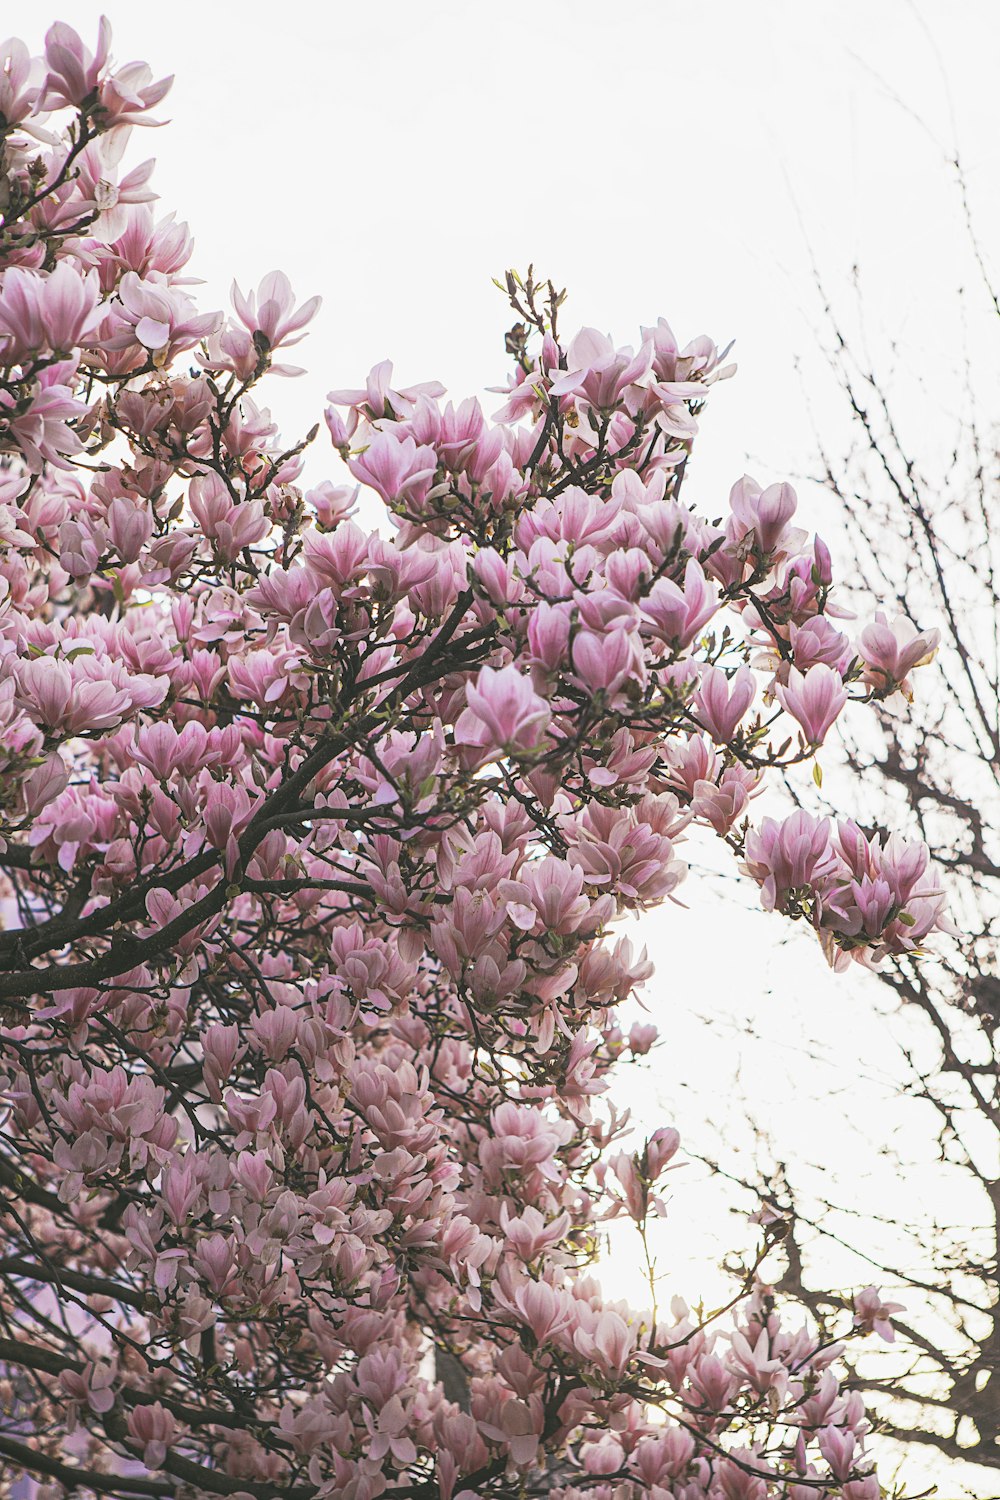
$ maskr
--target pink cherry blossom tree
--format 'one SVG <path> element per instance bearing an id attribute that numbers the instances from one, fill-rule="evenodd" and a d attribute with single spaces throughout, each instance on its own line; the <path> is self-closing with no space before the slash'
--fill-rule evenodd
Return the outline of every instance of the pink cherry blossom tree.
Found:
<path id="1" fill-rule="evenodd" d="M 69 26 L 53 26 L 40 57 L 9 41 L 0 73 L 4 205 L 0 293 L 0 735 L 5 929 L 0 935 L 0 1455 L 5 1495 L 473 1500 L 477 1497 L 878 1500 L 861 1400 L 840 1385 L 840 1341 L 784 1320 L 762 1272 L 770 1230 L 730 1307 L 693 1312 L 680 1300 L 636 1310 L 605 1298 L 593 1273 L 603 1223 L 622 1215 L 644 1236 L 680 1139 L 668 1125 L 637 1142 L 611 1088 L 617 1068 L 651 1048 L 651 1025 L 623 1034 L 615 1009 L 652 975 L 647 958 L 614 932 L 615 919 L 673 897 L 685 873 L 683 843 L 697 825 L 725 841 L 775 912 L 812 924 L 835 966 L 912 954 L 945 918 L 925 849 L 803 814 L 750 826 L 750 804 L 772 775 L 807 761 L 843 710 L 891 695 L 934 648 L 933 636 L 874 622 L 856 646 L 837 627 L 828 550 L 796 525 L 792 488 L 738 482 L 721 521 L 703 517 L 680 497 L 703 403 L 732 368 L 707 337 L 681 347 L 662 319 L 626 349 L 590 328 L 563 339 L 555 287 L 509 274 L 511 372 L 492 420 L 475 400 L 444 404 L 440 385 L 398 386 L 386 361 L 356 390 L 332 392 L 326 418 L 341 478 L 300 489 L 305 441 L 283 442 L 258 391 L 315 312 L 276 271 L 225 313 L 200 313 L 187 288 L 187 227 L 152 214 L 149 164 L 119 175 L 125 143 L 167 92 L 143 64 L 114 65 L 104 23 L 93 55 Z M 893 1306 L 865 1287 L 840 1333 L 890 1332 Z M 351 519 L 360 485 L 381 501 L 386 524 L 369 533 Z"/>

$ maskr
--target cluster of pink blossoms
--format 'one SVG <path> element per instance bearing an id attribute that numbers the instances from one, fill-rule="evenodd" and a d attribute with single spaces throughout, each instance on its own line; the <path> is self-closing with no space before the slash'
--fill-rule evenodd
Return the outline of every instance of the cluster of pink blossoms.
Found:
<path id="1" fill-rule="evenodd" d="M 910 952 L 943 918 L 924 850 L 797 815 L 750 830 L 747 814 L 769 771 L 810 757 L 849 700 L 901 693 L 935 639 L 877 616 L 854 643 L 835 626 L 827 549 L 794 527 L 794 491 L 740 481 L 716 524 L 680 499 L 701 405 L 729 368 L 706 337 L 681 348 L 662 320 L 624 350 L 589 328 L 563 342 L 554 290 L 510 277 L 512 374 L 492 422 L 474 399 L 454 407 L 434 383 L 397 389 L 387 362 L 358 390 L 332 392 L 326 424 L 351 478 L 300 489 L 304 444 L 284 445 L 256 388 L 314 313 L 276 272 L 226 314 L 199 312 L 189 293 L 187 227 L 152 214 L 149 165 L 117 175 L 126 140 L 166 92 L 143 65 L 112 66 L 105 24 L 93 56 L 68 26 L 51 28 L 41 58 L 10 41 L 0 57 L 0 748 L 4 929 L 0 934 L 0 1495 L 472 1500 L 494 1496 L 651 1500 L 877 1499 L 861 1402 L 838 1381 L 838 1344 L 782 1322 L 770 1290 L 751 1275 L 732 1321 L 606 1301 L 591 1274 L 604 1220 L 628 1214 L 643 1231 L 679 1141 L 666 1127 L 637 1148 L 607 1092 L 615 1065 L 650 1051 L 653 1027 L 620 1028 L 615 1011 L 652 972 L 612 924 L 675 893 L 692 824 L 726 839 L 774 907 L 813 923 L 836 962 Z M 867 1288 L 847 1333 L 889 1329 L 892 1307 Z M 350 519 L 360 484 L 383 500 L 387 526 L 368 534 Z"/>

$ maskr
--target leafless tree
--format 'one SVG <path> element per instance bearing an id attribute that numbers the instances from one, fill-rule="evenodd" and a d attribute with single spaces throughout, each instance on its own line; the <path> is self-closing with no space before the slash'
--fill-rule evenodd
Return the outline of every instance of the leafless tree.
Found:
<path id="1" fill-rule="evenodd" d="M 951 895 L 957 935 L 934 960 L 890 966 L 880 976 L 906 1014 L 898 1035 L 902 1111 L 935 1120 L 938 1201 L 915 1201 L 908 1223 L 883 1224 L 897 1250 L 868 1260 L 872 1279 L 901 1290 L 900 1344 L 891 1380 L 862 1363 L 855 1378 L 890 1437 L 1000 1472 L 1000 920 L 1000 424 L 995 398 L 1000 388 L 1000 298 L 975 232 L 963 171 L 952 162 L 966 228 L 972 284 L 957 296 L 959 369 L 915 371 L 891 343 L 880 358 L 868 354 L 862 321 L 841 311 L 816 277 L 823 307 L 822 344 L 849 418 L 836 435 L 819 430 L 820 480 L 841 507 L 841 562 L 859 589 L 873 590 L 922 627 L 938 626 L 942 636 L 938 659 L 922 676 L 918 700 L 898 717 L 885 708 L 872 735 L 846 743 L 847 766 L 859 787 L 870 826 L 918 833 L 927 841 Z M 824 1195 L 803 1189 L 800 1170 L 779 1155 L 757 1155 L 753 1188 L 764 1191 L 787 1224 L 783 1288 L 824 1318 L 837 1307 L 814 1269 L 833 1248 L 871 1242 L 850 1224 L 861 1212 L 835 1184 Z M 904 1148 L 898 1162 L 919 1191 L 920 1175 Z M 983 331 L 992 331 L 994 363 L 982 346 Z M 973 1206 L 955 1220 L 956 1203 Z"/>

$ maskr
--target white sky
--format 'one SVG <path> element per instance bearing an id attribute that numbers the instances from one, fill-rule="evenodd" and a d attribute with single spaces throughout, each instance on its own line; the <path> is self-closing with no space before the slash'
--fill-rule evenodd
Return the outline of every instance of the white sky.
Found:
<path id="1" fill-rule="evenodd" d="M 319 418 L 327 388 L 360 384 L 370 365 L 390 355 L 403 381 L 439 378 L 459 397 L 500 381 L 506 370 L 501 336 L 511 320 L 490 277 L 529 262 L 570 289 L 565 328 L 591 322 L 627 341 L 663 313 L 683 340 L 703 332 L 734 346 L 741 372 L 709 403 L 688 496 L 718 515 L 730 483 L 748 466 L 763 480 L 811 471 L 814 448 L 806 403 L 827 435 L 841 410 L 814 343 L 823 318 L 811 281 L 810 256 L 848 310 L 851 266 L 860 265 L 871 339 L 896 339 L 901 365 L 933 379 L 953 374 L 952 291 L 969 269 L 960 215 L 941 152 L 960 148 L 983 244 L 997 244 L 1000 11 L 995 0 L 705 0 L 700 6 L 671 0 L 538 0 L 537 4 L 380 0 L 378 4 L 189 0 L 153 5 L 66 0 L 56 9 L 32 7 L 36 47 L 49 18 L 71 21 L 92 45 L 101 10 L 110 11 L 118 60 L 140 57 L 176 77 L 166 130 L 135 132 L 130 161 L 156 154 L 162 206 L 191 222 L 203 307 L 224 306 L 234 275 L 244 288 L 281 266 L 303 297 L 321 291 L 326 301 L 309 339 L 292 354 L 310 369 L 298 382 L 272 382 L 271 403 L 289 437 Z M 935 1197 L 936 1174 L 903 1181 L 881 1151 L 905 1126 L 893 1105 L 894 1053 L 880 987 L 857 976 L 831 977 L 815 945 L 752 911 L 753 895 L 723 897 L 690 885 L 690 913 L 669 909 L 637 924 L 660 969 L 648 1000 L 665 1039 L 633 1101 L 645 1126 L 658 1124 L 657 1099 L 679 1101 L 677 1124 L 693 1146 L 748 1145 L 730 1080 L 737 1071 L 781 1147 L 838 1166 L 859 1199 L 908 1211 L 915 1193 Z M 694 1167 L 673 1175 L 674 1201 L 660 1249 L 669 1289 L 711 1300 L 726 1285 L 714 1269 L 722 1246 L 747 1238 L 724 1187 L 698 1184 Z M 926 1459 L 905 1470 L 912 1491 L 936 1477 L 947 1500 L 964 1478 L 979 1500 L 996 1494 L 996 1483 Z M 624 1243 L 605 1279 L 642 1302 Z M 804 518 L 839 540 L 830 503 L 813 491 Z M 958 1200 L 935 1207 L 958 1224 L 972 1211 Z M 310 473 L 337 473 L 324 445 Z M 831 1282 L 864 1275 L 848 1264 L 831 1267 Z"/>

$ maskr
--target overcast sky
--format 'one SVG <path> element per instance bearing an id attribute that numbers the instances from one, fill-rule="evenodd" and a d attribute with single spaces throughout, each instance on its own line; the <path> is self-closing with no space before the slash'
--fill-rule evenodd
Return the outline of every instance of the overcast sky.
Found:
<path id="1" fill-rule="evenodd" d="M 305 295 L 320 290 L 326 301 L 307 349 L 310 374 L 274 398 L 284 412 L 313 411 L 328 387 L 349 384 L 388 352 L 408 379 L 436 377 L 462 392 L 492 384 L 501 363 L 505 309 L 490 277 L 530 261 L 571 290 L 567 316 L 633 339 L 639 324 L 665 314 L 683 339 L 704 331 L 735 345 L 740 381 L 720 393 L 699 451 L 696 471 L 709 491 L 727 487 L 751 456 L 763 473 L 805 466 L 812 447 L 792 360 L 806 353 L 819 313 L 810 278 L 810 249 L 833 293 L 845 294 L 852 265 L 862 268 L 869 313 L 918 356 L 928 349 L 954 280 L 960 220 L 939 149 L 960 146 L 984 237 L 995 225 L 1000 112 L 995 83 L 1000 35 L 995 0 L 757 0 L 707 0 L 699 6 L 668 0 L 544 0 L 532 5 L 450 0 L 378 3 L 171 0 L 171 4 L 110 6 L 118 58 L 142 57 L 176 77 L 165 130 L 135 132 L 132 157 L 156 154 L 161 199 L 192 224 L 206 299 L 220 301 L 234 275 L 246 285 L 280 264 Z M 104 5 L 65 0 L 58 13 L 91 35 Z M 41 34 L 47 7 L 31 7 Z"/>
<path id="2" fill-rule="evenodd" d="M 56 13 L 93 40 L 100 11 L 109 10 L 118 59 L 147 58 L 157 75 L 177 73 L 163 131 L 136 131 L 130 161 L 156 154 L 162 207 L 190 221 L 205 307 L 223 306 L 234 275 L 245 288 L 280 266 L 303 296 L 321 291 L 325 303 L 309 340 L 294 352 L 310 372 L 296 382 L 272 382 L 271 401 L 287 436 L 298 435 L 319 416 L 326 389 L 360 384 L 370 365 L 390 355 L 404 382 L 440 377 L 458 397 L 500 381 L 507 314 L 490 278 L 527 262 L 569 288 L 566 328 L 589 322 L 627 341 L 662 313 L 683 340 L 703 332 L 734 346 L 740 374 L 713 396 L 696 453 L 688 496 L 718 515 L 729 486 L 748 467 L 763 480 L 815 471 L 812 420 L 829 438 L 842 414 L 815 343 L 823 318 L 812 267 L 849 317 L 853 267 L 860 268 L 868 335 L 876 348 L 895 342 L 899 366 L 929 377 L 952 372 L 955 285 L 971 273 L 948 156 L 960 152 L 983 245 L 997 244 L 999 22 L 996 0 L 705 0 L 699 5 L 668 0 L 542 0 L 504 5 L 467 0 L 379 0 L 379 4 L 189 0 L 160 5 L 65 0 L 58 11 L 34 6 L 35 45 Z M 737 1070 L 775 1136 L 839 1168 L 860 1196 L 905 1210 L 915 1191 L 879 1155 L 900 1129 L 885 1002 L 875 981 L 830 975 L 813 943 L 754 911 L 754 895 L 723 897 L 690 884 L 690 912 L 668 909 L 637 924 L 660 969 L 647 998 L 665 1039 L 642 1088 L 629 1092 L 646 1126 L 658 1123 L 657 1101 L 678 1100 L 681 1134 L 706 1147 L 714 1134 L 747 1145 L 730 1079 Z M 728 1216 L 728 1193 L 695 1181 L 674 1173 L 674 1206 L 662 1236 L 661 1260 L 678 1292 L 718 1295 L 718 1246 L 747 1236 Z M 829 501 L 803 489 L 807 520 L 847 547 Z M 641 1301 L 624 1249 L 608 1276 Z M 310 472 L 335 472 L 326 448 Z M 945 1474 L 928 1462 L 909 1482 Z M 957 1493 L 952 1465 L 943 1492 Z M 918 1189 L 936 1191 L 930 1171 Z"/>

